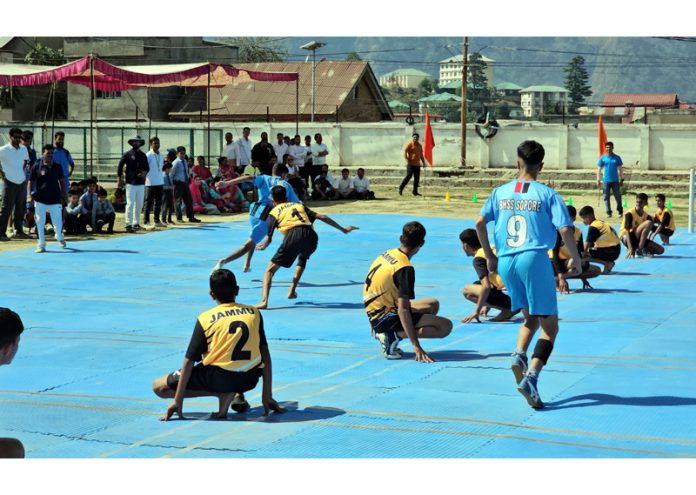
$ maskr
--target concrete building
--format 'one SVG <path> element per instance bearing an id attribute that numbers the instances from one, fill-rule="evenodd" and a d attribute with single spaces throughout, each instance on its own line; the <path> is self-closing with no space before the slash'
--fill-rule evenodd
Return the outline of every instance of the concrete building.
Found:
<path id="1" fill-rule="evenodd" d="M 567 113 L 568 107 L 568 95 L 569 91 L 562 87 L 549 85 L 535 85 L 520 90 L 520 104 L 524 111 L 524 115 L 529 118 L 549 113 L 556 112 L 556 106 L 560 104 L 559 113 Z"/>
<path id="2" fill-rule="evenodd" d="M 453 81 L 457 80 L 461 81 L 463 66 L 463 55 L 461 54 L 439 61 L 439 86 L 442 87 Z M 495 60 L 482 56 L 482 61 L 486 63 L 487 66 L 485 72 L 489 87 L 490 86 L 494 86 L 493 67 Z M 471 53 L 467 58 L 471 59 Z"/>
<path id="3" fill-rule="evenodd" d="M 686 110 L 688 106 L 681 103 L 676 93 L 639 94 L 607 93 L 604 97 L 601 108 L 596 111 L 594 115 L 602 115 L 608 120 L 623 123 L 632 123 L 637 121 L 647 123 L 648 115 L 653 113 L 657 110 Z"/>
<path id="4" fill-rule="evenodd" d="M 425 80 L 431 78 L 428 73 L 412 68 L 405 68 L 396 70 L 383 75 L 379 79 L 380 86 L 384 88 L 390 88 L 417 89 L 420 83 Z"/>

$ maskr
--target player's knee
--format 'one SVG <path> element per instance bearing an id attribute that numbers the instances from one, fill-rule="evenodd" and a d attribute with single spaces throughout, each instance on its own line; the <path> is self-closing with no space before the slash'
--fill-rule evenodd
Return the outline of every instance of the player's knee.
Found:
<path id="1" fill-rule="evenodd" d="M 453 328 L 453 323 L 451 320 L 442 318 L 442 322 L 441 329 L 441 333 L 443 338 L 449 336 Z"/>
<path id="2" fill-rule="evenodd" d="M 16 439 L 12 438 L 4 438 L 0 440 L 0 458 L 25 458 L 25 450 L 22 442 Z"/>
<path id="3" fill-rule="evenodd" d="M 171 391 L 165 380 L 167 379 L 159 378 L 154 381 L 152 385 L 152 389 L 154 394 L 161 398 L 167 398 L 167 391 Z"/>
<path id="4" fill-rule="evenodd" d="M 436 315 L 439 311 L 439 309 L 440 305 L 438 300 L 436 299 L 429 299 L 428 302 L 429 312 L 432 314 Z"/>
<path id="5" fill-rule="evenodd" d="M 539 339 L 536 344 L 534 349 L 533 358 L 537 358 L 545 364 L 546 364 L 552 352 L 553 348 L 553 344 L 550 340 L 544 339 Z"/>

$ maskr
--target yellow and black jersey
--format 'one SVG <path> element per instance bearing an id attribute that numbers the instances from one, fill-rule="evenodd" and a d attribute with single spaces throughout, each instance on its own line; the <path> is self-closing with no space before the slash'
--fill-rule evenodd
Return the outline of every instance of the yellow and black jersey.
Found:
<path id="1" fill-rule="evenodd" d="M 650 217 L 645 209 L 643 210 L 643 214 L 639 215 L 634 207 L 627 211 L 624 215 L 620 232 L 619 236 L 622 237 L 628 232 L 632 232 L 642 223 L 646 220 L 650 220 Z"/>
<path id="2" fill-rule="evenodd" d="M 594 243 L 594 248 L 606 248 L 615 246 L 620 244 L 620 240 L 612 226 L 600 220 L 595 219 L 588 227 L 587 242 L 590 243 Z"/>
<path id="3" fill-rule="evenodd" d="M 654 216 L 655 221 L 659 223 L 663 223 L 663 218 L 665 221 L 664 227 L 673 231 L 675 230 L 676 226 L 673 213 L 669 208 L 666 207 L 662 209 L 657 209 Z"/>
<path id="4" fill-rule="evenodd" d="M 377 257 L 371 265 L 366 278 L 363 290 L 363 300 L 368 317 L 371 322 L 378 321 L 388 313 L 396 313 L 398 309 L 398 298 L 403 297 L 414 300 L 415 271 L 407 255 L 403 253 L 399 248 L 386 251 Z"/>
<path id="5" fill-rule="evenodd" d="M 553 248 L 548 250 L 548 254 L 549 258 L 554 259 L 554 250 L 558 248 L 558 258 L 561 260 L 568 260 L 572 258 L 570 251 L 563 241 L 560 233 L 557 233 L 557 239 L 556 246 Z M 577 249 L 579 253 L 583 251 L 583 237 L 581 229 L 580 229 L 573 225 L 573 234 Z"/>
<path id="6" fill-rule="evenodd" d="M 200 314 L 187 351 L 186 357 L 194 361 L 202 361 L 204 365 L 213 365 L 229 371 L 243 372 L 258 367 L 263 367 L 260 351 L 261 346 L 267 346 L 262 317 L 258 309 L 254 307 L 235 303 L 225 303 Z"/>
<path id="7" fill-rule="evenodd" d="M 313 223 L 316 219 L 316 213 L 301 203 L 284 202 L 277 205 L 270 211 L 268 219 L 268 231 L 270 236 L 275 227 L 284 235 L 291 229 L 299 227 L 307 227 L 312 228 Z"/>
<path id="8" fill-rule="evenodd" d="M 480 280 L 487 278 L 493 287 L 499 290 L 503 290 L 505 287 L 503 281 L 497 273 L 489 273 L 487 266 L 487 260 L 483 248 L 479 248 L 474 255 L 473 264 L 474 269 L 476 272 L 479 279 Z M 491 246 L 494 255 L 496 253 L 495 248 Z"/>

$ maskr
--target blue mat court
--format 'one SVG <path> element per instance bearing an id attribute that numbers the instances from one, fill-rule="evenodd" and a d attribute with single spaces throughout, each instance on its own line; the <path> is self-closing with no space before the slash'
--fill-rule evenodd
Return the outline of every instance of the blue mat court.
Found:
<path id="1" fill-rule="evenodd" d="M 278 458 L 366 458 L 443 457 L 465 458 L 696 457 L 693 419 L 696 415 L 696 330 L 694 323 L 696 268 L 696 238 L 679 229 L 663 257 L 618 261 L 614 274 L 591 280 L 595 290 L 559 296 L 560 332 L 553 355 L 539 382 L 546 408 L 533 411 L 518 392 L 508 363 L 520 323 L 459 324 L 474 307 L 461 296 L 461 287 L 477 278 L 460 246 L 457 233 L 473 224 L 471 220 L 419 218 L 428 231 L 424 247 L 413 260 L 416 270 L 416 297 L 438 297 L 442 314 L 456 323 L 448 339 L 422 342 L 437 362 L 432 364 L 385 360 L 371 335 L 361 300 L 362 284 L 371 261 L 383 250 L 397 246 L 402 224 L 413 217 L 382 215 L 335 215 L 339 223 L 358 225 L 362 229 L 346 236 L 317 221 L 320 242 L 298 289 L 298 300 L 284 298 L 293 272 L 281 269 L 276 276 L 265 320 L 274 367 L 274 397 L 290 410 L 284 415 L 261 416 L 260 387 L 247 395 L 254 409 L 244 415 L 231 414 L 225 422 L 208 419 L 217 406 L 216 399 L 186 399 L 183 409 L 189 420 L 158 422 L 170 402 L 156 398 L 150 390 L 152 380 L 179 367 L 198 313 L 213 306 L 208 293 L 208 275 L 216 260 L 238 246 L 247 236 L 248 222 L 234 222 L 70 244 L 66 251 L 49 241 L 47 254 L 36 255 L 32 248 L 0 254 L 2 305 L 19 312 L 26 326 L 14 364 L 0 368 L 0 435 L 22 439 L 29 458 Z M 278 235 L 271 247 L 255 254 L 250 273 L 241 273 L 241 259 L 227 266 L 239 277 L 240 302 L 252 304 L 260 300 L 262 272 L 280 240 Z M 408 345 L 403 345 L 407 359 L 413 356 Z"/>

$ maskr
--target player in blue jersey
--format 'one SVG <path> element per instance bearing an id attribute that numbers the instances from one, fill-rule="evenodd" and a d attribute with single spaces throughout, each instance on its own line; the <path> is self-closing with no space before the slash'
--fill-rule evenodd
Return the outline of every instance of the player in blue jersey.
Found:
<path id="1" fill-rule="evenodd" d="M 243 269 L 244 273 L 250 271 L 250 264 L 257 244 L 267 236 L 267 222 L 268 214 L 273 207 L 271 195 L 271 189 L 277 185 L 281 185 L 286 188 L 288 200 L 292 202 L 301 203 L 291 185 L 285 180 L 288 172 L 287 167 L 283 164 L 276 164 L 273 168 L 273 176 L 266 175 L 244 176 L 222 182 L 223 185 L 239 184 L 245 182 L 251 182 L 258 190 L 258 201 L 250 205 L 249 216 L 251 228 L 248 239 L 234 252 L 228 256 L 219 260 L 213 270 L 221 269 L 223 265 L 246 255 L 246 259 Z"/>
<path id="2" fill-rule="evenodd" d="M 537 388 L 538 375 L 550 356 L 558 330 L 558 315 L 554 274 L 547 252 L 555 245 L 557 230 L 570 251 L 572 260 L 569 264 L 568 275 L 580 275 L 581 261 L 573 235 L 573 224 L 563 200 L 554 190 L 535 181 L 543 166 L 544 147 L 535 141 L 525 141 L 517 147 L 517 166 L 519 174 L 517 179 L 495 189 L 482 208 L 476 223 L 476 230 L 487 260 L 488 268 L 491 273 L 498 272 L 509 292 L 512 302 L 512 311 L 522 309 L 525 318 L 518 334 L 517 347 L 512 356 L 512 369 L 520 392 L 534 409 L 543 407 Z M 541 325 L 542 333 L 535 346 L 530 367 L 526 353 L 534 334 Z M 492 252 L 486 227 L 488 222 L 494 222 L 494 237 L 497 253 Z"/>

